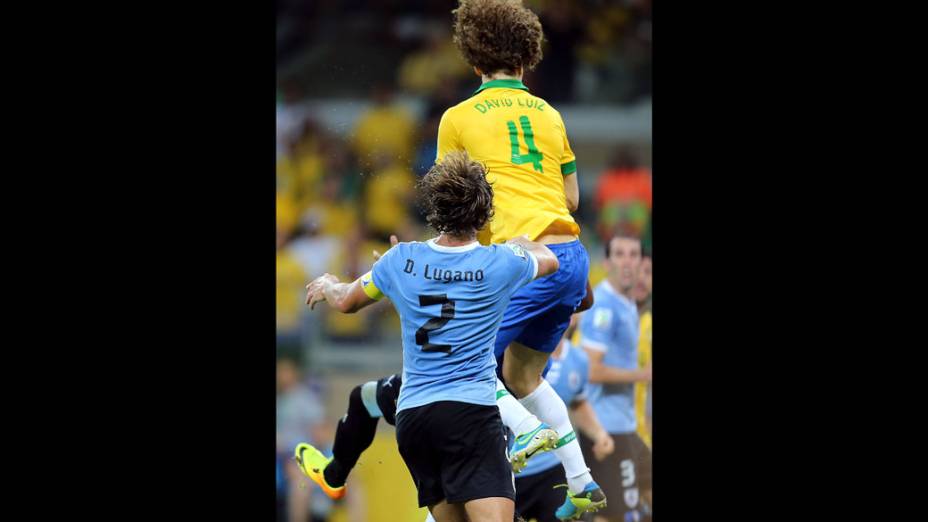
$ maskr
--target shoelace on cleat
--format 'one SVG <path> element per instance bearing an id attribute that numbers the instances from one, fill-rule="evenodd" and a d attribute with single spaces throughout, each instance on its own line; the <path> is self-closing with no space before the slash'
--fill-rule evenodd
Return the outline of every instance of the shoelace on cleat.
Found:
<path id="1" fill-rule="evenodd" d="M 580 496 L 583 492 L 579 493 L 575 495 L 571 495 L 568 484 L 560 484 L 559 485 L 555 485 L 552 489 L 564 488 L 568 488 L 567 494 L 568 498 L 585 498 L 591 501 L 592 492 L 587 492 L 585 497 Z"/>

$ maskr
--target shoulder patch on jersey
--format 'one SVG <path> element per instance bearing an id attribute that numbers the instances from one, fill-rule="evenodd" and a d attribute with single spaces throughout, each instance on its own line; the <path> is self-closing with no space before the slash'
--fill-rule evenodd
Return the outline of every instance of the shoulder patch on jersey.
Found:
<path id="1" fill-rule="evenodd" d="M 526 257 L 525 250 L 519 245 L 510 243 L 504 244 L 513 251 L 513 253 L 520 257 L 524 258 Z"/>
<path id="2" fill-rule="evenodd" d="M 594 311 L 593 322 L 593 326 L 598 329 L 603 329 L 608 328 L 611 323 L 612 317 L 612 312 L 609 308 L 598 308 Z"/>

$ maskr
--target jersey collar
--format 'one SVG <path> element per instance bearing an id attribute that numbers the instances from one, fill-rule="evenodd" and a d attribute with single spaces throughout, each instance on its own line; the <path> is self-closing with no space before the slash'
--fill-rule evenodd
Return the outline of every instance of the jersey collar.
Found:
<path id="1" fill-rule="evenodd" d="M 435 238 L 427 240 L 426 244 L 434 250 L 447 253 L 458 253 L 470 251 L 478 247 L 480 242 L 474 241 L 473 243 L 469 243 L 465 245 L 450 247 L 452 246 L 445 246 L 437 244 Z"/>
<path id="2" fill-rule="evenodd" d="M 529 90 L 520 80 L 514 79 L 496 79 L 483 83 L 474 93 L 475 95 L 483 90 L 490 88 L 498 88 L 521 89 L 527 91 Z"/>
<path id="3" fill-rule="evenodd" d="M 628 298 L 616 289 L 607 278 L 603 280 L 604 288 L 610 293 L 614 295 L 621 301 L 629 306 L 635 307 L 634 303 Z"/>

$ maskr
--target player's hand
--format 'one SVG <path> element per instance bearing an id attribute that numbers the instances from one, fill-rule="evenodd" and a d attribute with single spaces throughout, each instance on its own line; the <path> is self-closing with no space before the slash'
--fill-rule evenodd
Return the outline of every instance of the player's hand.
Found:
<path id="1" fill-rule="evenodd" d="M 307 291 L 306 304 L 309 305 L 312 310 L 317 302 L 324 301 L 326 300 L 324 292 L 326 285 L 337 283 L 339 279 L 335 276 L 327 273 L 319 277 L 306 286 Z"/>
<path id="2" fill-rule="evenodd" d="M 391 235 L 390 238 L 391 248 L 397 245 L 398 243 L 398 239 L 396 235 Z M 382 256 L 377 250 L 373 250 L 373 257 L 376 263 Z"/>
<path id="3" fill-rule="evenodd" d="M 607 432 L 602 431 L 594 443 L 592 448 L 594 457 L 598 461 L 602 461 L 614 451 L 614 442 L 611 436 Z"/>
<path id="4" fill-rule="evenodd" d="M 647 366 L 641 370 L 641 381 L 647 382 L 651 382 L 652 378 L 652 364 L 649 362 Z"/>

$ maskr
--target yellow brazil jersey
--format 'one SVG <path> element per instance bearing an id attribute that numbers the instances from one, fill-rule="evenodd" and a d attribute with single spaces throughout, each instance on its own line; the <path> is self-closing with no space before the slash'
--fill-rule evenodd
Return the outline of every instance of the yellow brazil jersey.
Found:
<path id="1" fill-rule="evenodd" d="M 471 158 L 486 165 L 488 171 L 487 178 L 494 190 L 494 218 L 478 237 L 483 244 L 499 243 L 523 234 L 534 240 L 544 233 L 579 235 L 579 226 L 568 211 L 563 177 L 576 172 L 575 157 L 569 145 L 564 124 L 560 114 L 542 99 L 532 95 L 520 80 L 507 79 L 487 81 L 470 98 L 447 110 L 441 120 L 438 133 L 438 162 L 450 151 L 466 151 Z"/>
<path id="2" fill-rule="evenodd" d="M 636 382 L 634 388 L 634 395 L 635 413 L 637 421 L 637 430 L 639 435 L 649 448 L 651 446 L 651 439 L 649 427 L 646 416 L 647 395 L 649 383 L 643 382 Z M 638 350 L 638 365 L 641 369 L 645 367 L 651 362 L 652 334 L 652 314 L 649 310 L 641 315 L 640 322 Z"/>

